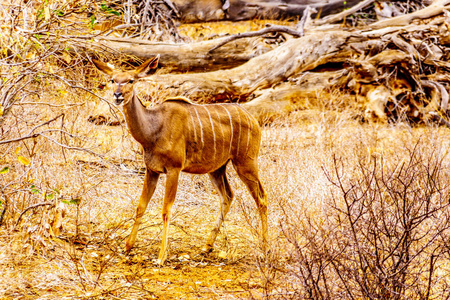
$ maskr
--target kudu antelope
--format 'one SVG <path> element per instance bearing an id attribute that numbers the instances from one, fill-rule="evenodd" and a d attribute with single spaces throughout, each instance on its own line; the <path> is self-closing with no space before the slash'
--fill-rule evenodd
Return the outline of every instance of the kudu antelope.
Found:
<path id="1" fill-rule="evenodd" d="M 170 218 L 170 211 L 175 199 L 180 171 L 197 174 L 208 174 L 221 199 L 221 209 L 216 223 L 209 237 L 204 251 L 211 251 L 214 242 L 234 196 L 226 176 L 226 167 L 229 160 L 233 164 L 240 178 L 248 188 L 257 205 L 262 223 L 262 233 L 264 249 L 267 242 L 267 215 L 266 194 L 259 179 L 257 162 L 260 145 L 261 133 L 257 121 L 238 104 L 219 104 L 197 105 L 184 98 L 170 98 L 150 109 L 145 108 L 133 90 L 133 82 L 150 74 L 158 67 L 159 55 L 144 63 L 133 71 L 123 71 L 115 70 L 106 64 L 99 61 L 93 60 L 96 67 L 102 72 L 110 76 L 115 87 L 114 97 L 117 105 L 123 103 L 123 110 L 130 133 L 142 145 L 146 170 L 143 189 L 138 203 L 135 221 L 131 233 L 126 242 L 127 252 L 133 247 L 141 220 L 154 191 L 160 174 L 166 174 L 166 182 L 162 213 L 163 224 L 162 243 L 158 259 L 159 265 L 165 262 L 168 243 L 168 229 Z"/>

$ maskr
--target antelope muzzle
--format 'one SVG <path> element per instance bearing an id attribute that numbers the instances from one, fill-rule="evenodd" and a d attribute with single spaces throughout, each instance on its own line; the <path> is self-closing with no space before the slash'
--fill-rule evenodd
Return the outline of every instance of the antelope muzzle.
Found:
<path id="1" fill-rule="evenodd" d="M 120 90 L 116 90 L 114 93 L 115 103 L 117 105 L 121 105 L 124 100 L 124 98 L 122 92 Z"/>

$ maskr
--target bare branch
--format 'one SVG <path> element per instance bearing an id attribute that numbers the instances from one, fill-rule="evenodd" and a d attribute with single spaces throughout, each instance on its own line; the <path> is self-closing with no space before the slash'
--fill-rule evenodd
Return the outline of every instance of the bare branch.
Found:
<path id="1" fill-rule="evenodd" d="M 57 145 L 69 150 L 72 150 L 86 152 L 93 155 L 104 159 L 105 155 L 100 154 L 88 149 L 84 148 L 69 146 L 61 143 L 52 138 L 41 133 L 39 135 L 43 136 L 44 137 Z"/>
<path id="2" fill-rule="evenodd" d="M 318 25 L 331 24 L 339 21 L 365 7 L 376 1 L 374 0 L 365 0 L 352 7 L 337 14 L 327 16 L 321 19 L 314 21 L 314 25 Z"/>
<path id="3" fill-rule="evenodd" d="M 86 102 L 81 103 L 77 104 L 78 103 L 64 104 L 59 105 L 55 104 L 42 102 L 21 102 L 17 104 L 20 105 L 43 105 L 52 107 L 63 108 L 68 108 L 76 106 L 82 106 L 86 104 Z"/>
<path id="4" fill-rule="evenodd" d="M 27 139 L 39 137 L 38 136 L 42 134 L 40 133 L 33 133 L 35 130 L 43 126 L 47 125 L 65 115 L 63 113 L 50 120 L 40 124 L 36 126 L 25 136 L 9 140 L 0 141 L 0 145 L 2 144 L 6 144 L 21 141 Z"/>
<path id="5" fill-rule="evenodd" d="M 311 14 L 316 12 L 318 11 L 314 8 L 309 7 L 311 6 L 307 6 L 303 13 L 303 15 L 301 19 L 296 26 L 298 31 L 301 35 L 302 37 L 304 34 L 304 29 L 309 19 L 310 21 L 311 17 Z"/>
<path id="6" fill-rule="evenodd" d="M 28 211 L 35 208 L 42 206 L 51 206 L 55 204 L 51 202 L 42 202 L 44 203 L 40 203 L 30 206 L 23 211 L 22 212 L 19 216 L 14 227 L 13 231 L 14 231 L 18 230 L 16 229 L 23 215 Z"/>
<path id="7" fill-rule="evenodd" d="M 269 33 L 279 32 L 283 32 L 291 35 L 295 37 L 299 37 L 303 36 L 303 33 L 288 27 L 284 26 L 275 25 L 271 25 L 271 26 L 258 31 L 244 33 L 240 33 L 235 35 L 233 35 L 227 38 L 209 50 L 209 54 L 210 53 L 228 43 L 237 39 L 244 38 L 259 36 Z"/>

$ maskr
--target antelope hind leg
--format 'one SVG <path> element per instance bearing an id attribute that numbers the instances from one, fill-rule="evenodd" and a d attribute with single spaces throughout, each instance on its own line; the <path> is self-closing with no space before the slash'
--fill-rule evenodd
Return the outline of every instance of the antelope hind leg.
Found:
<path id="1" fill-rule="evenodd" d="M 263 245 L 263 251 L 266 252 L 267 248 L 268 235 L 267 212 L 267 195 L 260 181 L 258 174 L 257 160 L 253 160 L 240 165 L 235 165 L 236 170 L 241 180 L 245 183 L 249 190 L 256 203 L 260 216 L 261 221 Z"/>
<path id="2" fill-rule="evenodd" d="M 215 226 L 212 230 L 206 244 L 202 250 L 205 252 L 210 252 L 212 251 L 215 240 L 223 222 L 230 208 L 234 195 L 227 179 L 226 172 L 226 164 L 216 171 L 208 174 L 213 185 L 219 194 L 221 202 L 221 207 Z"/>
<path id="3" fill-rule="evenodd" d="M 154 192 L 159 178 L 159 174 L 152 172 L 154 171 L 147 170 L 145 175 L 143 189 L 139 201 L 137 208 L 135 220 L 131 233 L 128 238 L 126 242 L 126 251 L 129 252 L 133 246 L 136 240 L 136 238 L 141 221 L 142 217 L 144 214 L 148 204 Z"/>

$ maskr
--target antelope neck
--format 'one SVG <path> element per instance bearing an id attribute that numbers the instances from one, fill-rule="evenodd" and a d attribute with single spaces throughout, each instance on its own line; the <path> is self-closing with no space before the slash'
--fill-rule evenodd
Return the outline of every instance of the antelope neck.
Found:
<path id="1" fill-rule="evenodd" d="M 159 115 L 154 109 L 147 109 L 142 103 L 133 90 L 130 100 L 125 99 L 123 109 L 129 130 L 133 137 L 137 141 L 145 147 L 153 145 L 153 137 L 158 133 L 156 132 L 160 129 L 158 125 Z"/>

